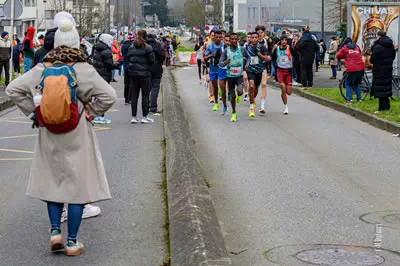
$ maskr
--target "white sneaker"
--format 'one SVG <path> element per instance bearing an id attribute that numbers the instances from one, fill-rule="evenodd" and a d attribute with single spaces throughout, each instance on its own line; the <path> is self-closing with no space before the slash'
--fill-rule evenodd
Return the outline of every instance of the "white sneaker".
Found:
<path id="1" fill-rule="evenodd" d="M 90 204 L 86 204 L 88 205 L 85 205 L 82 216 L 83 219 L 85 219 L 98 216 L 101 212 L 101 209 L 98 207 Z"/>
<path id="2" fill-rule="evenodd" d="M 135 124 L 140 123 L 139 119 L 137 117 L 133 117 L 131 121 L 130 122 L 131 124 Z"/>
<path id="3" fill-rule="evenodd" d="M 285 107 L 284 111 L 284 115 L 288 115 L 288 107 Z"/>
<path id="4" fill-rule="evenodd" d="M 82 218 L 85 219 L 98 216 L 101 212 L 101 210 L 99 207 L 89 204 L 88 204 L 84 206 L 83 215 L 82 213 Z M 68 220 L 68 213 L 67 208 L 64 208 L 62 213 L 61 220 L 62 223 Z"/>
<path id="5" fill-rule="evenodd" d="M 154 122 L 155 121 L 151 118 L 147 117 L 143 117 L 141 121 L 141 123 L 146 124 L 150 124 Z"/>
<path id="6" fill-rule="evenodd" d="M 75 244 L 73 241 L 68 241 L 67 245 L 66 246 L 66 255 L 69 256 L 77 256 L 81 254 L 84 250 L 84 246 L 81 242 L 77 241 Z"/>

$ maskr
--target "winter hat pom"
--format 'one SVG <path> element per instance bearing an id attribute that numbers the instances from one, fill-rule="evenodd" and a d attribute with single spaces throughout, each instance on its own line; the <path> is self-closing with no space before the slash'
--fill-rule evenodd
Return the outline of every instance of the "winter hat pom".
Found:
<path id="1" fill-rule="evenodd" d="M 62 20 L 59 25 L 59 30 L 62 32 L 68 32 L 72 31 L 72 30 L 74 26 L 72 22 L 73 21 L 67 20 Z"/>
<path id="2" fill-rule="evenodd" d="M 76 29 L 73 22 L 69 19 L 64 19 L 60 21 L 59 25 L 54 37 L 54 48 L 55 48 L 62 45 L 67 46 L 73 48 L 79 48 L 80 46 L 80 39 L 79 34 Z"/>

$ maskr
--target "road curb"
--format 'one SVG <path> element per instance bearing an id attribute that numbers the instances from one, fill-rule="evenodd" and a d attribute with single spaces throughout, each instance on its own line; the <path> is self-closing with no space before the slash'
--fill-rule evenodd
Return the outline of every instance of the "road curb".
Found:
<path id="1" fill-rule="evenodd" d="M 312 101 L 333 109 L 340 112 L 344 113 L 369 124 L 375 127 L 389 132 L 395 134 L 400 134 L 400 124 L 388 121 L 351 107 L 341 104 L 335 102 L 313 94 L 307 92 L 302 89 L 296 87 L 292 87 L 292 92 L 300 96 Z M 273 81 L 274 86 L 279 88 L 279 84 Z"/>
<path id="2" fill-rule="evenodd" d="M 15 105 L 14 104 L 8 97 L 7 97 L 3 97 L 5 98 L 0 99 L 0 112 L 5 110 Z"/>
<path id="3" fill-rule="evenodd" d="M 172 73 L 167 68 L 164 73 L 162 81 L 164 126 L 166 142 L 166 167 L 168 202 L 170 244 L 171 250 L 171 264 L 180 266 L 199 265 L 232 265 L 231 260 L 228 254 L 216 214 L 214 205 L 199 162 L 194 151 L 194 144 L 185 114 Z"/>

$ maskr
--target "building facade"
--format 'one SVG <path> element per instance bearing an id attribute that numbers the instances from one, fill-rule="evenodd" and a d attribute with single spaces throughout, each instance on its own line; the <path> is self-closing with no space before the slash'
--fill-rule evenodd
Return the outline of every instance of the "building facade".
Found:
<path id="1" fill-rule="evenodd" d="M 23 6 L 23 12 L 21 16 L 17 19 L 16 19 L 14 23 L 15 27 L 14 26 L 14 31 L 19 37 L 23 37 L 26 30 L 29 26 L 37 27 L 38 17 L 38 2 L 36 1 L 43 1 L 41 0 L 22 0 L 21 2 Z M 5 21 L 9 18 L 6 18 L 3 12 L 2 7 L 5 2 L 5 0 L 0 0 L 0 5 L 1 9 L 0 14 L 0 21 Z M 4 31 L 11 32 L 11 26 L 1 25 L 0 27 L 0 31 L 2 32 Z M 16 0 L 14 1 L 18 1 L 20 0 Z"/>

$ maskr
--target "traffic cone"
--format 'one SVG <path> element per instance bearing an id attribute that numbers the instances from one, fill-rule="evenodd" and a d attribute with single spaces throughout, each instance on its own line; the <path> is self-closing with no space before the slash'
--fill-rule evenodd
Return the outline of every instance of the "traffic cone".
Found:
<path id="1" fill-rule="evenodd" d="M 197 64 L 196 53 L 192 53 L 191 56 L 190 60 L 190 64 L 193 65 Z"/>

